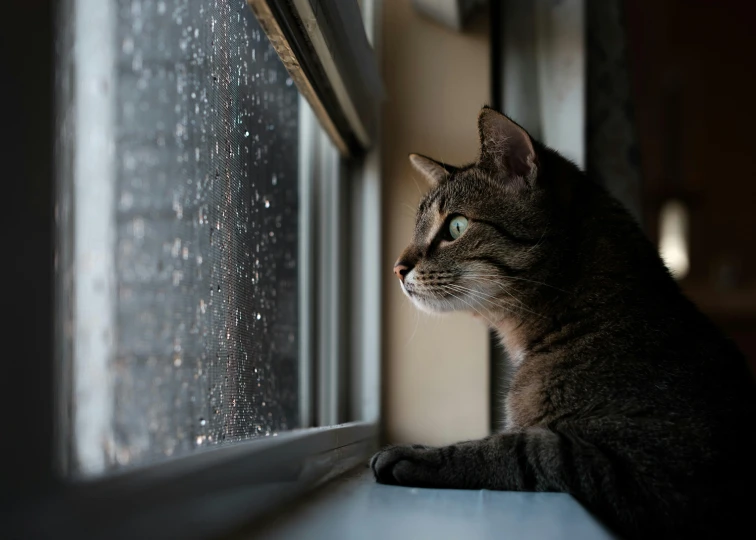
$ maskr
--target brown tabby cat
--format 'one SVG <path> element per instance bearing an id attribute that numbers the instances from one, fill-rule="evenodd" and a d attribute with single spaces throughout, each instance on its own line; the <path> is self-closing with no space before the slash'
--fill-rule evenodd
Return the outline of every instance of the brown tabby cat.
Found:
<path id="1" fill-rule="evenodd" d="M 626 537 L 697 537 L 713 535 L 735 526 L 749 510 L 756 511 L 754 478 L 756 394 L 744 357 L 680 291 L 649 240 L 619 203 L 566 159 L 531 138 L 520 126 L 496 111 L 485 107 L 478 117 L 481 151 L 477 163 L 456 169 L 413 153 L 411 163 L 433 186 L 420 204 L 413 240 L 394 267 L 406 295 L 421 309 L 437 312 L 469 311 L 485 319 L 497 330 L 515 369 L 506 404 L 507 430 L 480 440 L 439 448 L 417 445 L 388 447 L 375 455 L 370 463 L 378 482 L 407 486 L 528 491 L 558 491 L 572 494 L 617 532 Z"/>

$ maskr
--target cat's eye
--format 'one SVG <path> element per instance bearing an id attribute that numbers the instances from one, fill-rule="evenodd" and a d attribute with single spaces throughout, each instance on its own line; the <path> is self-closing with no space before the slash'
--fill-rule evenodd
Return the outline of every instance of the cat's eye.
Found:
<path id="1" fill-rule="evenodd" d="M 452 218 L 449 222 L 449 233 L 452 239 L 455 240 L 461 236 L 464 233 L 468 226 L 468 219 L 461 215 L 457 215 Z"/>

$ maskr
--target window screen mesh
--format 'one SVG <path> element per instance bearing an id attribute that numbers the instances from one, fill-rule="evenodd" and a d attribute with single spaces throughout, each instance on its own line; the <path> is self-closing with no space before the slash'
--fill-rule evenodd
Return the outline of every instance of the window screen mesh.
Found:
<path id="1" fill-rule="evenodd" d="M 298 421 L 298 190 L 298 92 L 244 0 L 117 0 L 116 4 L 115 178 L 115 347 L 109 370 L 113 404 L 109 440 L 102 443 L 108 469 L 189 453 L 193 448 L 237 441 L 297 427 Z"/>

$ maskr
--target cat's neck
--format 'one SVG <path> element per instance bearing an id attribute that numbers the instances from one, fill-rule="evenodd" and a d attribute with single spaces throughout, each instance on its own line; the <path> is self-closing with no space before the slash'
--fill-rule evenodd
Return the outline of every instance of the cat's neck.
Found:
<path id="1" fill-rule="evenodd" d="M 571 328 L 581 327 L 577 336 L 583 337 L 594 328 L 603 328 L 603 321 L 624 317 L 623 310 L 630 306 L 638 306 L 640 297 L 644 306 L 654 306 L 649 316 L 662 314 L 670 305 L 677 305 L 683 298 L 679 288 L 664 268 L 654 246 L 637 226 L 624 213 L 605 201 L 608 195 L 602 192 L 584 194 L 583 200 L 588 200 L 591 195 L 599 201 L 588 206 L 585 212 L 574 212 L 582 217 L 574 226 L 573 237 L 581 239 L 580 243 L 570 246 L 570 251 L 577 254 L 561 272 L 546 276 L 536 276 L 528 282 L 518 284 L 518 305 L 505 312 L 490 313 L 488 320 L 497 333 L 513 365 L 518 367 L 530 356 L 539 352 L 552 340 L 557 338 L 564 347 L 573 338 Z M 609 209 L 596 216 L 589 211 L 591 206 Z M 603 228 L 597 229 L 596 223 L 601 223 Z"/>
<path id="2" fill-rule="evenodd" d="M 510 361 L 515 367 L 519 367 L 526 359 L 528 352 L 527 346 L 526 333 L 521 323 L 513 318 L 506 318 L 497 322 L 493 327 L 496 331 Z"/>

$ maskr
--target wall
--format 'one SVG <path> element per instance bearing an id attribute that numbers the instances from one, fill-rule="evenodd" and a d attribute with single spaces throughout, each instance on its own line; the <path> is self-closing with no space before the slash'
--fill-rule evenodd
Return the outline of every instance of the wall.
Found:
<path id="1" fill-rule="evenodd" d="M 713 2 L 678 0 L 625 2 L 636 114 L 643 169 L 644 199 L 650 233 L 656 235 L 658 205 L 669 197 L 682 198 L 690 208 L 690 273 L 681 283 L 687 293 L 735 339 L 747 355 L 756 373 L 756 251 L 752 248 L 756 230 L 756 183 L 752 180 L 756 165 L 756 137 L 752 124 L 756 114 L 756 57 L 752 52 L 756 47 L 752 23 L 756 10 L 756 3 L 736 0 Z"/>
<path id="2" fill-rule="evenodd" d="M 416 14 L 408 0 L 385 0 L 383 7 L 383 47 L 382 70 L 389 98 L 384 107 L 382 144 L 384 181 L 383 249 L 384 303 L 383 414 L 386 439 L 390 442 L 410 442 L 441 444 L 487 435 L 489 426 L 488 395 L 488 335 L 485 325 L 465 314 L 432 317 L 416 310 L 402 293 L 392 270 L 393 263 L 409 241 L 413 227 L 415 208 L 426 187 L 420 177 L 412 172 L 407 157 L 410 152 L 422 153 L 455 164 L 474 161 L 478 148 L 476 119 L 479 108 L 489 102 L 489 38 L 485 20 L 477 20 L 463 33 L 456 33 Z"/>

